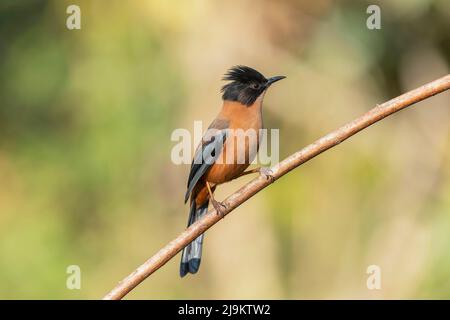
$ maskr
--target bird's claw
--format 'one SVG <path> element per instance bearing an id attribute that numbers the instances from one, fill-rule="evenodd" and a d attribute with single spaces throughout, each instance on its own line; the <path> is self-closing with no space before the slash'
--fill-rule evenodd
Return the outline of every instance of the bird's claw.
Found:
<path id="1" fill-rule="evenodd" d="M 213 206 L 216 211 L 216 214 L 220 216 L 220 218 L 224 218 L 225 214 L 226 206 L 224 204 L 213 199 L 211 201 Z"/>
<path id="2" fill-rule="evenodd" d="M 270 183 L 273 183 L 275 180 L 275 176 L 274 178 L 273 173 L 271 169 L 267 167 L 261 167 L 259 170 L 260 174 L 266 178 L 266 180 L 270 180 Z"/>

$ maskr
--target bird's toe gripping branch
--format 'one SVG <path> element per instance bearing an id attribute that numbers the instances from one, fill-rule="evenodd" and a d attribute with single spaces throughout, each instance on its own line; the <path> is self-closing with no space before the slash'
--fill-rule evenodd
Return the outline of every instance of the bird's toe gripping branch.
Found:
<path id="1" fill-rule="evenodd" d="M 227 207 L 222 203 L 215 200 L 216 199 L 211 199 L 211 202 L 216 211 L 216 213 L 221 217 L 219 218 L 224 218 Z"/>
<path id="2" fill-rule="evenodd" d="M 267 179 L 265 180 L 269 180 L 271 184 L 272 183 L 275 181 L 275 176 L 274 178 L 273 171 L 268 167 L 260 167 L 259 170 L 260 175 L 261 175 Z"/>
<path id="3" fill-rule="evenodd" d="M 209 183 L 210 182 L 206 182 L 207 189 L 210 197 L 210 200 L 212 204 L 215 209 L 217 214 L 219 215 L 221 219 L 224 218 L 225 214 L 225 212 L 227 209 L 227 207 L 222 203 L 215 200 L 211 187 Z"/>

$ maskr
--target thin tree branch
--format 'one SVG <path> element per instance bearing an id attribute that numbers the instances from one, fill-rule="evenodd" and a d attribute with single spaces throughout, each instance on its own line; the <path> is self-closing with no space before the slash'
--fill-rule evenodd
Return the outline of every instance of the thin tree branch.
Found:
<path id="1" fill-rule="evenodd" d="M 275 180 L 323 152 L 337 145 L 365 128 L 396 112 L 432 96 L 450 89 L 450 74 L 440 78 L 375 107 L 363 115 L 321 138 L 285 159 L 270 169 Z M 121 299 L 139 284 L 166 263 L 188 244 L 220 220 L 219 214 L 218 216 L 213 208 L 201 219 L 188 228 L 123 280 L 110 292 L 103 299 L 108 300 L 114 300 Z M 227 214 L 273 182 L 261 175 L 245 185 L 226 199 L 223 203 L 225 207 L 224 213 Z"/>

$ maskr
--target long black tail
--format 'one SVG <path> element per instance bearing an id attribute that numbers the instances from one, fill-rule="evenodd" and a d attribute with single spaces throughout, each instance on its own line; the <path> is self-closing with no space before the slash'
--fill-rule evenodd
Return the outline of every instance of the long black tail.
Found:
<path id="1" fill-rule="evenodd" d="M 195 274 L 199 270 L 201 259 L 202 251 L 202 247 L 204 234 L 202 234 L 193 241 L 187 246 L 183 249 L 181 258 L 180 269 L 180 276 L 183 277 L 188 273 Z M 208 208 L 209 201 L 207 202 L 197 209 L 196 208 L 195 201 L 192 201 L 190 211 L 188 223 L 188 227 L 203 216 L 207 212 Z"/>

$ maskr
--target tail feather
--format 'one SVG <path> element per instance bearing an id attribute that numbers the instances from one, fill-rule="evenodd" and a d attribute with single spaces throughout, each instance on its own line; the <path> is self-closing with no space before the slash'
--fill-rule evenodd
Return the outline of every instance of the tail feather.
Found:
<path id="1" fill-rule="evenodd" d="M 200 266 L 204 233 L 194 240 L 187 246 L 183 249 L 182 254 L 180 266 L 180 276 L 183 277 L 188 273 L 195 274 L 198 270 Z M 188 223 L 188 227 L 199 219 L 207 212 L 208 206 L 209 201 L 197 209 L 196 208 L 195 201 L 191 202 L 191 206 Z"/>

